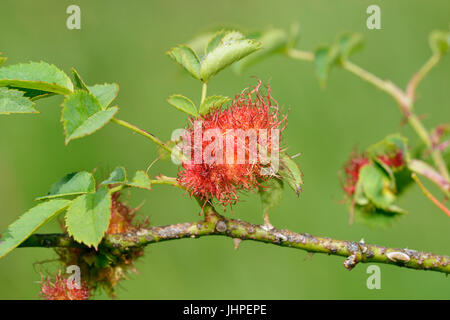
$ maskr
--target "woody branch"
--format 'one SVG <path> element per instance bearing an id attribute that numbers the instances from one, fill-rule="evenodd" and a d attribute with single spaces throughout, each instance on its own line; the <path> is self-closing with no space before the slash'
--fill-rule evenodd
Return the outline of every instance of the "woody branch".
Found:
<path id="1" fill-rule="evenodd" d="M 229 219 L 219 214 L 211 207 L 205 207 L 205 219 L 201 221 L 177 224 L 140 229 L 134 233 L 106 235 L 99 248 L 122 251 L 135 247 L 143 247 L 154 243 L 185 238 L 197 238 L 205 236 L 224 236 L 240 240 L 250 240 L 303 250 L 312 253 L 322 253 L 346 257 L 344 265 L 349 271 L 359 263 L 379 263 L 420 270 L 430 270 L 450 274 L 450 257 L 409 249 L 391 248 L 359 242 L 340 240 L 324 237 L 319 237 L 304 233 L 296 233 L 290 230 L 274 228 L 270 225 L 261 225 L 253 224 L 237 219 Z M 44 247 L 48 248 L 61 247 L 75 247 L 81 245 L 65 234 L 36 234 L 29 237 L 20 247 Z"/>

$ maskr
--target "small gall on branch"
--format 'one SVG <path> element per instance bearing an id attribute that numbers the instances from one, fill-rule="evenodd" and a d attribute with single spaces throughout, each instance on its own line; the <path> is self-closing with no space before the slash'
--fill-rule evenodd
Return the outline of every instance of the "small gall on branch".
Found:
<path id="1" fill-rule="evenodd" d="M 394 204 L 399 194 L 412 182 L 407 164 L 410 161 L 406 139 L 398 135 L 390 135 L 381 141 L 371 146 L 361 153 L 353 152 L 343 168 L 344 174 L 342 188 L 350 202 L 350 224 L 352 224 L 354 219 L 354 210 L 358 209 L 358 218 L 364 222 L 373 225 L 380 225 L 384 226 L 390 223 L 392 219 L 406 212 Z"/>
<path id="2" fill-rule="evenodd" d="M 40 294 L 43 299 L 48 300 L 88 300 L 91 296 L 91 289 L 87 283 L 83 282 L 78 286 L 74 285 L 69 279 L 62 276 L 61 271 L 58 271 L 54 278 L 41 276 L 41 282 L 40 280 L 41 290 Z"/>

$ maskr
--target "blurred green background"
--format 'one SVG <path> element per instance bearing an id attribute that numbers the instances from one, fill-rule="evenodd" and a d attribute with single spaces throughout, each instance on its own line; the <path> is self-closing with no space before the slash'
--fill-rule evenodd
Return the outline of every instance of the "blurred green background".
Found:
<path id="1" fill-rule="evenodd" d="M 301 23 L 300 48 L 311 50 L 321 44 L 329 43 L 339 34 L 346 31 L 363 33 L 366 43 L 364 50 L 353 57 L 354 61 L 383 78 L 388 78 L 404 87 L 411 76 L 429 57 L 428 34 L 434 29 L 446 29 L 450 21 L 450 4 L 449 0 L 345 1 L 135 1 L 32 1 L 2 0 L 0 4 L 0 49 L 8 58 L 7 64 L 45 60 L 67 71 L 74 65 L 89 84 L 115 82 L 121 84 L 117 102 L 120 108 L 119 117 L 148 130 L 167 141 L 173 129 L 186 126 L 186 118 L 164 101 L 172 93 L 183 94 L 199 102 L 200 84 L 182 72 L 165 54 L 170 47 L 187 41 L 201 32 L 218 24 L 229 24 L 255 29 L 271 26 L 286 28 L 295 20 Z M 338 203 L 343 197 L 337 173 L 356 144 L 362 148 L 381 139 L 388 133 L 399 132 L 418 142 L 410 127 L 400 125 L 402 119 L 395 103 L 389 96 L 341 69 L 333 69 L 326 90 L 320 90 L 311 63 L 290 60 L 277 56 L 252 67 L 239 77 L 229 69 L 218 75 L 209 86 L 209 94 L 233 95 L 255 82 L 252 75 L 272 84 L 272 94 L 289 114 L 289 124 L 283 136 L 291 154 L 303 152 L 298 161 L 305 175 L 305 188 L 299 199 L 286 188 L 281 204 L 271 214 L 271 221 L 277 227 L 342 239 L 357 240 L 363 238 L 369 243 L 450 254 L 450 219 L 426 200 L 417 187 L 412 187 L 398 203 L 410 212 L 392 227 L 384 230 L 371 229 L 363 225 L 348 226 L 348 208 Z M 136 264 L 140 275 L 132 275 L 118 287 L 118 299 L 450 299 L 450 279 L 439 273 L 403 269 L 393 266 L 381 265 L 381 290 L 369 290 L 366 286 L 366 265 L 360 264 L 351 273 L 343 267 L 343 258 L 316 254 L 310 261 L 306 252 L 245 241 L 236 252 L 231 239 L 220 236 L 167 242 L 147 247 L 145 257 Z M 105 176 L 117 165 L 124 165 L 130 171 L 146 168 L 156 158 L 156 146 L 112 123 L 96 134 L 64 146 L 60 114 L 61 97 L 53 97 L 38 102 L 39 115 L 0 116 L 0 230 L 5 230 L 9 224 L 34 204 L 33 198 L 46 193 L 53 182 L 71 171 L 96 169 Z M 0 299 L 38 299 L 40 270 L 52 269 L 49 264 L 32 265 L 36 262 L 54 258 L 55 254 L 50 249 L 18 249 L 0 261 Z M 140 214 L 149 216 L 152 224 L 157 225 L 198 220 L 199 209 L 195 202 L 178 190 L 164 186 L 155 186 L 152 192 L 134 192 L 129 202 L 135 206 L 146 200 Z M 428 76 L 420 87 L 416 110 L 425 117 L 424 123 L 429 127 L 450 119 L 450 57 L 445 57 L 440 65 Z M 261 206 L 257 195 L 249 194 L 227 215 L 257 223 L 262 221 Z M 71 4 L 79 4 L 82 14 L 82 30 L 66 29 L 66 7 Z M 371 4 L 380 4 L 382 30 L 366 29 L 366 8 Z M 150 174 L 176 175 L 176 167 L 167 161 L 156 163 Z M 55 220 L 39 232 L 57 232 L 60 228 Z"/>

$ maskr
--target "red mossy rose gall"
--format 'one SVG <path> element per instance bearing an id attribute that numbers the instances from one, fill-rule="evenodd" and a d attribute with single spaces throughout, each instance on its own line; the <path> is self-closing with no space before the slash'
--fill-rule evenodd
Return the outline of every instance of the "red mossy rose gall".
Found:
<path id="1" fill-rule="evenodd" d="M 250 90 L 244 90 L 241 94 L 236 96 L 234 100 L 228 108 L 215 108 L 201 118 L 201 134 L 204 135 L 212 130 L 219 133 L 219 139 L 214 141 L 205 139 L 191 149 L 191 159 L 182 163 L 182 169 L 178 175 L 178 181 L 190 194 L 206 202 L 215 198 L 224 206 L 236 203 L 239 199 L 238 192 L 244 190 L 258 190 L 262 181 L 269 179 L 270 175 L 264 174 L 262 169 L 271 165 L 264 162 L 260 154 L 253 159 L 250 150 L 255 150 L 264 144 L 265 149 L 272 153 L 278 152 L 281 138 L 280 132 L 286 127 L 286 116 L 281 116 L 277 101 L 270 95 L 270 86 L 268 86 L 266 95 L 261 93 L 261 81 L 256 86 Z M 232 144 L 228 144 L 230 133 L 240 131 L 256 133 L 265 132 L 264 140 L 259 136 L 256 142 L 247 135 L 239 142 L 239 136 L 232 136 Z M 195 123 L 197 119 L 191 118 L 183 140 L 195 141 L 196 137 Z M 243 151 L 238 149 L 243 146 L 245 154 L 242 162 L 238 160 Z M 202 156 L 201 161 L 191 161 L 200 152 Z M 211 155 L 216 161 L 204 161 L 207 155 Z M 204 154 L 207 149 L 210 154 Z M 215 143 L 215 148 L 211 145 Z"/>
<path id="2" fill-rule="evenodd" d="M 112 251 L 100 248 L 96 249 L 84 246 L 69 248 L 56 248 L 55 250 L 61 263 L 65 267 L 75 265 L 79 267 L 81 272 L 81 277 L 90 287 L 93 292 L 102 287 L 108 295 L 115 298 L 115 289 L 120 281 L 125 279 L 130 272 L 138 273 L 133 263 L 144 255 L 144 248 L 140 247 L 129 248 L 126 250 L 114 250 Z M 106 234 L 114 234 L 135 232 L 141 228 L 147 227 L 149 223 L 147 219 L 142 222 L 134 222 L 136 209 L 132 208 L 128 206 L 120 200 L 120 192 L 112 194 L 111 218 Z M 46 284 L 45 289 L 49 294 L 60 293 L 63 284 L 60 276 L 57 283 L 59 291 L 52 289 L 51 283 Z"/>
<path id="3" fill-rule="evenodd" d="M 349 160 L 345 163 L 344 168 L 344 172 L 345 176 L 342 185 L 343 190 L 349 197 L 353 196 L 356 190 L 356 185 L 358 181 L 360 170 L 366 165 L 370 164 L 372 162 L 367 155 L 363 153 L 359 154 L 356 152 L 352 152 Z M 380 162 L 392 169 L 399 169 L 405 165 L 405 156 L 401 150 L 397 150 L 392 153 L 378 155 L 376 158 Z"/>
<path id="4" fill-rule="evenodd" d="M 399 168 L 405 165 L 405 161 L 403 153 L 401 150 L 397 150 L 394 154 L 381 155 L 377 158 L 386 165 L 394 169 Z"/>
<path id="5" fill-rule="evenodd" d="M 42 277 L 40 282 L 41 286 L 41 291 L 40 293 L 43 299 L 50 300 L 88 300 L 91 296 L 91 289 L 86 283 L 82 282 L 78 285 L 71 282 L 68 278 L 64 278 L 59 271 L 54 278 L 46 278 Z"/>
<path id="6" fill-rule="evenodd" d="M 344 166 L 345 181 L 343 182 L 342 187 L 345 193 L 350 197 L 355 193 L 357 181 L 358 181 L 360 169 L 371 162 L 369 160 L 364 154 L 359 154 L 353 151 L 349 159 Z"/>

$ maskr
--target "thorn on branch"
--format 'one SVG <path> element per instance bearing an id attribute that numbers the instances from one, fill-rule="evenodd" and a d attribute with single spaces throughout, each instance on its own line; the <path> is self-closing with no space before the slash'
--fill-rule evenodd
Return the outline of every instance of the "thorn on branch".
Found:
<path id="1" fill-rule="evenodd" d="M 237 250 L 238 250 L 239 246 L 242 241 L 240 238 L 233 238 L 234 249 Z"/>
<path id="2" fill-rule="evenodd" d="M 264 221 L 263 228 L 265 231 L 270 231 L 274 229 L 275 229 L 273 225 L 270 222 L 268 212 L 266 212 L 264 217 Z"/>

